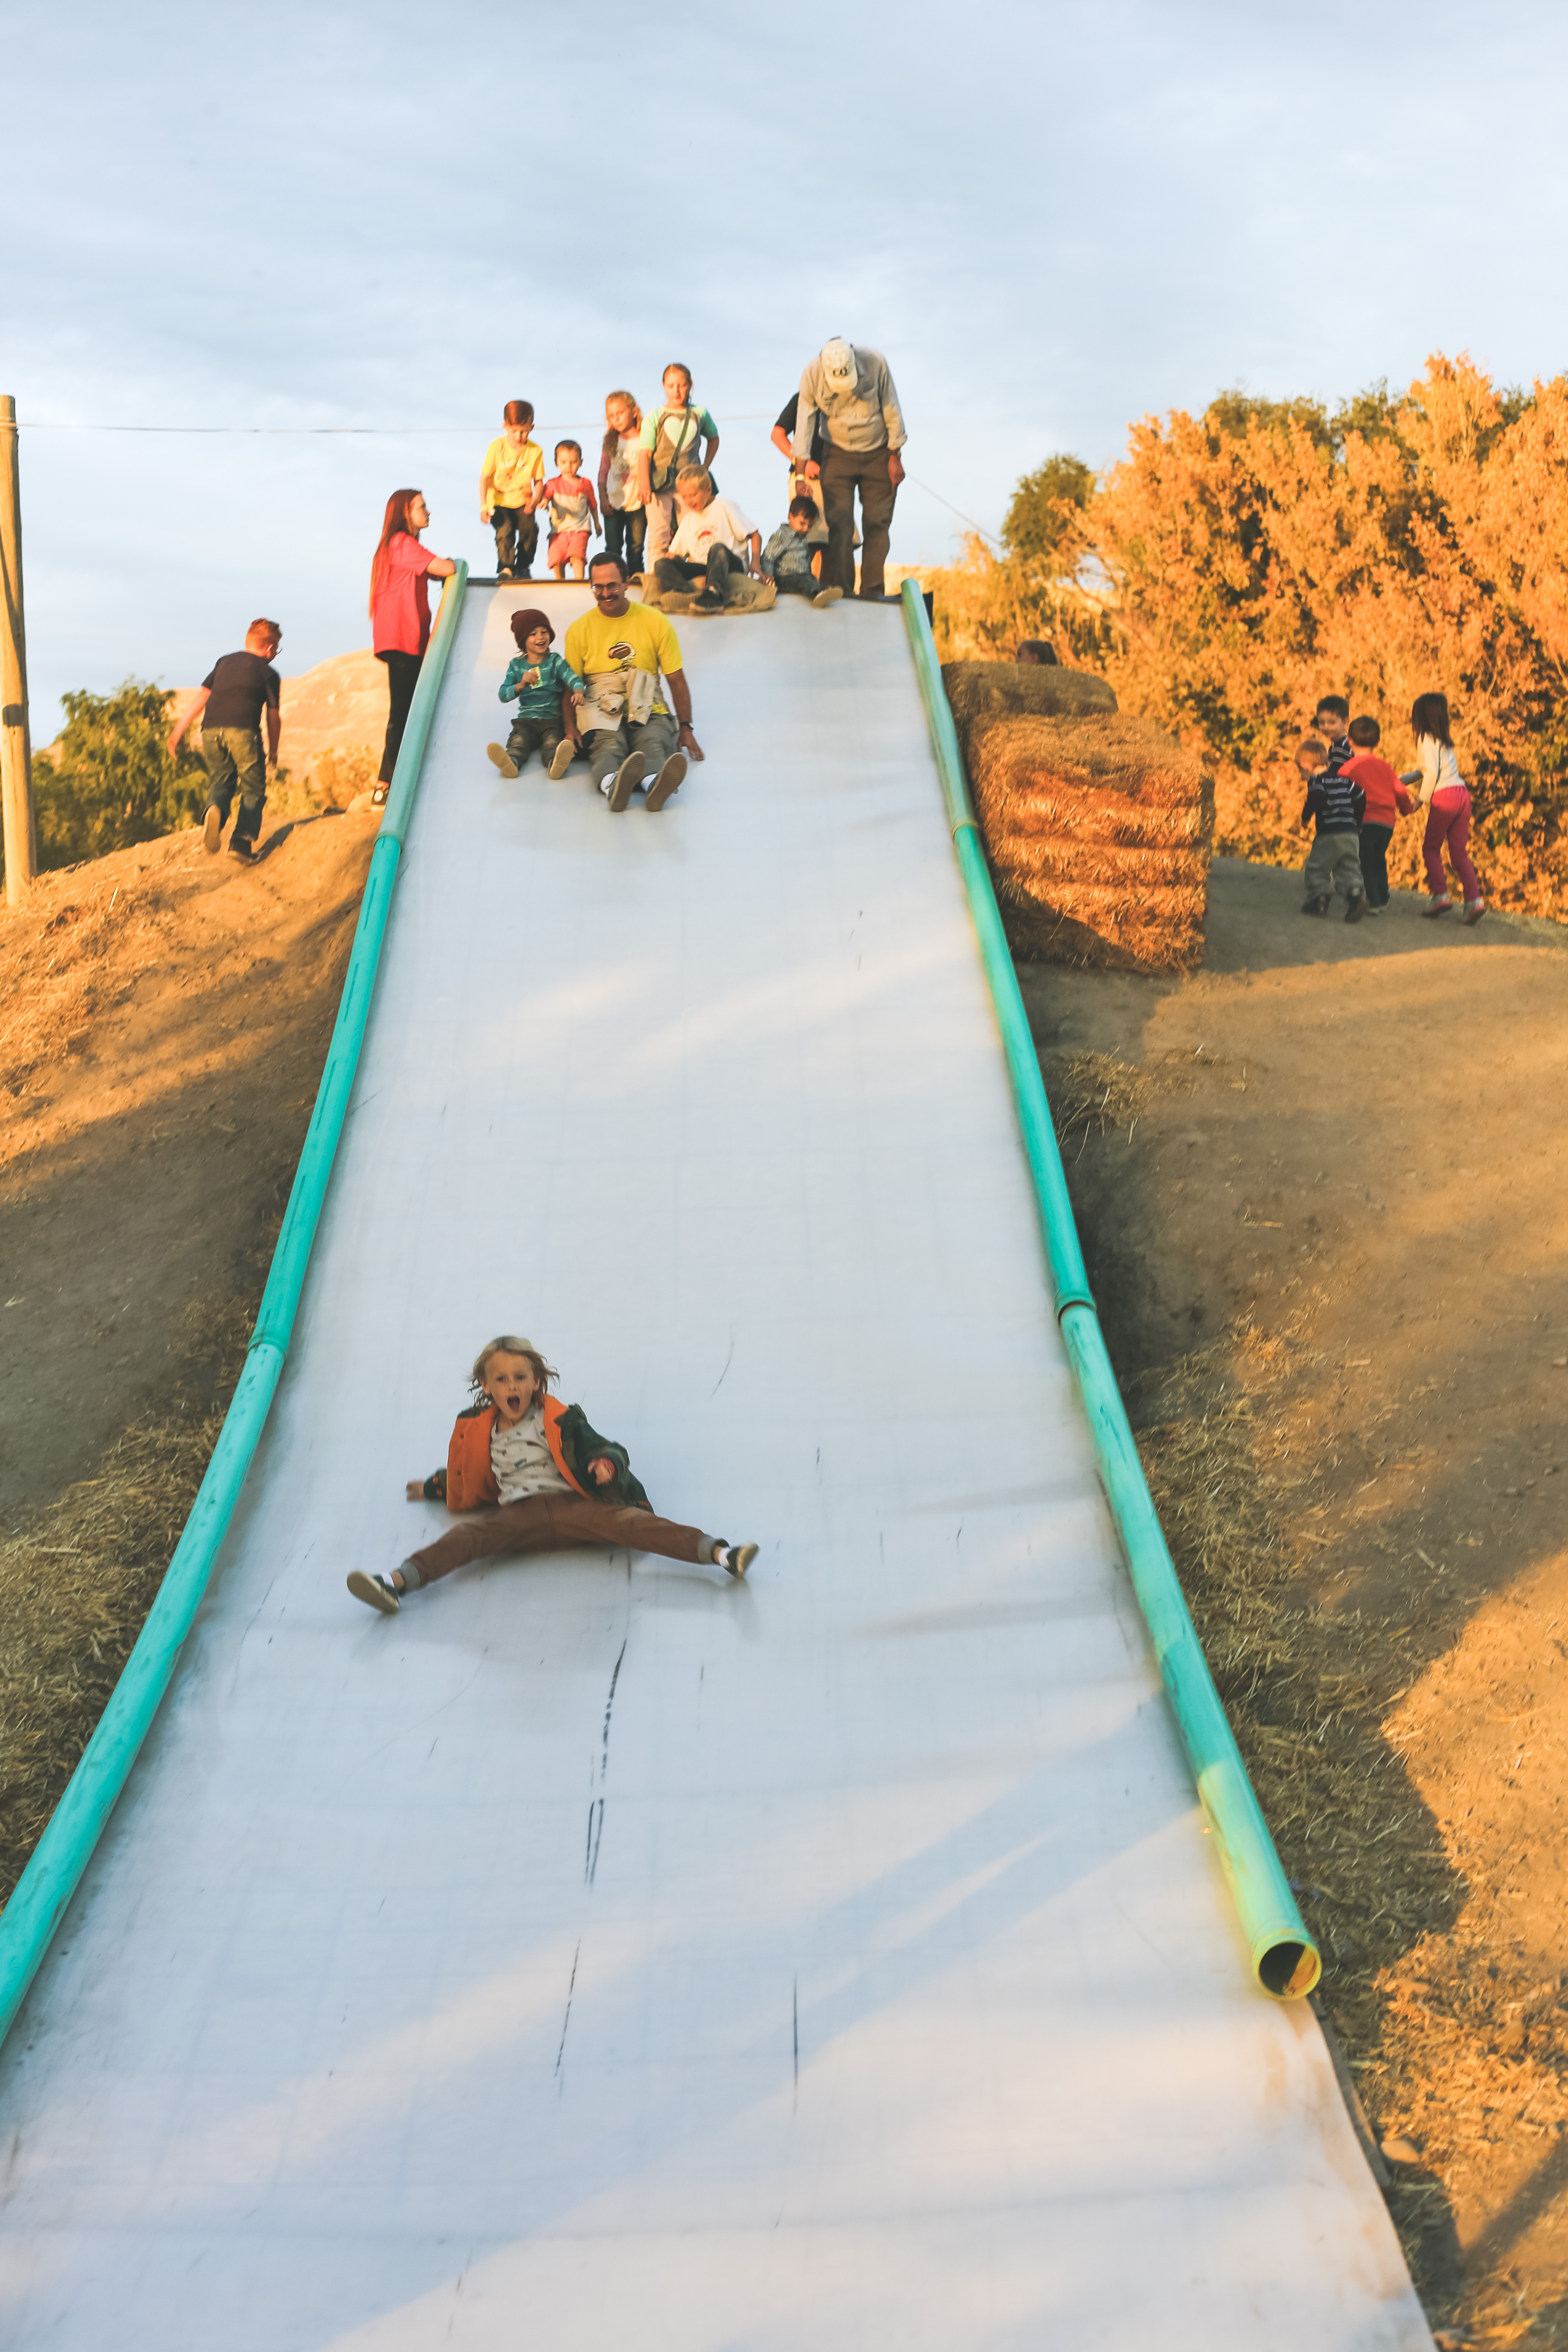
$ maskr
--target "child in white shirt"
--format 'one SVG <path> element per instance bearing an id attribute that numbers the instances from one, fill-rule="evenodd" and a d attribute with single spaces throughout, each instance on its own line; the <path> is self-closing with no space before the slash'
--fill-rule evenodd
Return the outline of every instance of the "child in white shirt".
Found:
<path id="1" fill-rule="evenodd" d="M 687 593 L 698 580 L 703 583 L 691 609 L 704 614 L 718 611 L 724 605 L 731 573 L 760 574 L 761 532 L 731 500 L 717 496 L 711 477 L 706 470 L 693 469 L 678 477 L 675 498 L 679 519 L 668 555 L 660 556 L 654 566 L 658 595 Z"/>

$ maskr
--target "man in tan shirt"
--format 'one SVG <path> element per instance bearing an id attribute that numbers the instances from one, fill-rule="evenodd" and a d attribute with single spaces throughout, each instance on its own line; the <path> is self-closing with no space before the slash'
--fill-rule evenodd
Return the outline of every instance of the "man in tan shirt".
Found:
<path id="1" fill-rule="evenodd" d="M 880 600 L 897 489 L 905 477 L 900 453 L 907 437 L 896 390 L 882 353 L 834 337 L 802 373 L 794 443 L 795 465 L 810 479 L 820 478 L 829 540 L 822 571 L 824 585 L 838 585 L 847 595 L 855 593 L 854 542 L 856 490 L 859 491 L 863 536 L 859 593 L 863 599 Z M 812 457 L 813 436 L 819 424 L 826 439 L 819 465 Z"/>

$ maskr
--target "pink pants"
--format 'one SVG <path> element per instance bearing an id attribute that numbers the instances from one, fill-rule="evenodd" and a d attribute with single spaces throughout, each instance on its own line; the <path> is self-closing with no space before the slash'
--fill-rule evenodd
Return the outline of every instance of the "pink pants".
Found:
<path id="1" fill-rule="evenodd" d="M 1468 789 L 1447 787 L 1435 792 L 1429 804 L 1423 849 L 1428 891 L 1433 898 L 1447 897 L 1442 856 L 1445 844 L 1468 905 L 1479 904 L 1480 897 L 1479 879 L 1467 850 L 1471 824 L 1471 803 Z"/>

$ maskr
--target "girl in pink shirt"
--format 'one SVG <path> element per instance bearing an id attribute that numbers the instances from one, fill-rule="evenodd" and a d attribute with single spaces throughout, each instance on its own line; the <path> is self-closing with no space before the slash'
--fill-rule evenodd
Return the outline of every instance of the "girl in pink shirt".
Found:
<path id="1" fill-rule="evenodd" d="M 433 555 L 418 543 L 430 517 L 421 490 L 399 489 L 389 499 L 372 570 L 369 605 L 374 656 L 387 666 L 389 690 L 389 719 L 374 804 L 385 803 L 430 631 L 427 578 L 445 578 L 456 572 L 455 561 Z"/>

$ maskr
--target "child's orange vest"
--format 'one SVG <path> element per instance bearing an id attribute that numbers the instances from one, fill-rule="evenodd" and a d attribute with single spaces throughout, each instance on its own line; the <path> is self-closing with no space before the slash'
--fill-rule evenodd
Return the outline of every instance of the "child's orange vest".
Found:
<path id="1" fill-rule="evenodd" d="M 499 1504 L 500 1496 L 490 1461 L 490 1441 L 496 1418 L 495 1406 L 486 1404 L 460 1414 L 456 1423 L 448 1448 L 446 1502 L 450 1512 L 464 1512 L 485 1503 Z M 559 1427 L 566 1408 L 552 1395 L 543 1401 L 544 1434 L 553 1461 L 573 1489 L 582 1496 L 587 1493 L 564 1462 Z"/>

